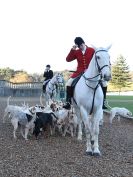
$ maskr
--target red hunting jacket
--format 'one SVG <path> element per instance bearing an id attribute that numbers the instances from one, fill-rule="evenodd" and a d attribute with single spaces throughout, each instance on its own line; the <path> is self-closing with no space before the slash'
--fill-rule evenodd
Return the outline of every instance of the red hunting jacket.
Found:
<path id="1" fill-rule="evenodd" d="M 94 49 L 86 46 L 87 47 L 85 52 L 84 55 L 80 49 L 76 50 L 71 49 L 71 50 L 67 57 L 66 56 L 66 61 L 69 62 L 70 62 L 76 59 L 78 64 L 77 69 L 71 76 L 71 78 L 74 78 L 78 76 L 87 69 L 92 58 L 95 51 Z"/>

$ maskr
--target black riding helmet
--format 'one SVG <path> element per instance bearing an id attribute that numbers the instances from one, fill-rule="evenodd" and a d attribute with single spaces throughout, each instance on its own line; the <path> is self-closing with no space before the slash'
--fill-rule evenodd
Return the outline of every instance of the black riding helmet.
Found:
<path id="1" fill-rule="evenodd" d="M 83 39 L 80 37 L 76 37 L 74 41 L 75 44 L 78 45 L 79 48 L 81 44 L 84 43 L 85 43 Z"/>
<path id="2" fill-rule="evenodd" d="M 48 65 L 45 66 L 51 68 L 49 67 L 52 67 L 48 64 Z"/>

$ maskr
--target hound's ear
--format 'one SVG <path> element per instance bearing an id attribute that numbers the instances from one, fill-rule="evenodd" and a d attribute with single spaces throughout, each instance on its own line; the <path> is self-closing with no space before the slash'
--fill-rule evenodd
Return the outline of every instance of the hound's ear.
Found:
<path id="1" fill-rule="evenodd" d="M 111 44 L 107 47 L 106 48 L 107 52 L 112 46 L 112 44 Z"/>

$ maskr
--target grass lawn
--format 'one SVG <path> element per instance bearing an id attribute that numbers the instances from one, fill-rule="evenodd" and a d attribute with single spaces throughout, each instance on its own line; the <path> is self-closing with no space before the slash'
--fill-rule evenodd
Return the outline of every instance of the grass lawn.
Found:
<path id="1" fill-rule="evenodd" d="M 108 95 L 107 98 L 108 104 L 112 107 L 124 107 L 128 109 L 133 113 L 133 96 L 112 96 Z"/>

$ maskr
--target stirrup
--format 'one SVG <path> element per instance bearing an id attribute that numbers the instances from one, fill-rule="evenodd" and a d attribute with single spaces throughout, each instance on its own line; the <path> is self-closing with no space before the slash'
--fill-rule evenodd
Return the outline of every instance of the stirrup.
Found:
<path id="1" fill-rule="evenodd" d="M 71 104 L 68 102 L 62 107 L 68 110 L 72 109 L 71 108 Z"/>

